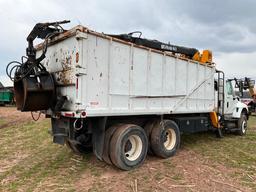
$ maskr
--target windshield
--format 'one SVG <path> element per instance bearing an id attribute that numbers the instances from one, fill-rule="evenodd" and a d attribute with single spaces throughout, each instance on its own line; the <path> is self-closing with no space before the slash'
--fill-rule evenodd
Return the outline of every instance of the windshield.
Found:
<path id="1" fill-rule="evenodd" d="M 226 84 L 226 88 L 228 96 L 229 95 L 233 95 L 233 87 L 231 81 L 227 81 Z"/>

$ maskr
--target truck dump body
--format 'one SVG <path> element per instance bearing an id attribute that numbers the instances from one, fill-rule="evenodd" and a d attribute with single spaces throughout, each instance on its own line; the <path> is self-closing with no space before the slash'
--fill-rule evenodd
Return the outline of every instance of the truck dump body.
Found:
<path id="1" fill-rule="evenodd" d="M 214 66 L 179 58 L 167 53 L 140 46 L 98 33 L 89 30 L 79 26 L 54 39 L 52 45 L 48 47 L 46 58 L 42 61 L 48 71 L 54 74 L 57 84 L 57 94 L 60 95 L 68 96 L 68 100 L 64 106 L 64 110 L 71 111 L 82 110 L 86 110 L 87 116 L 126 115 L 160 114 L 179 113 L 191 113 L 210 112 L 214 110 L 214 78 L 215 68 Z"/>

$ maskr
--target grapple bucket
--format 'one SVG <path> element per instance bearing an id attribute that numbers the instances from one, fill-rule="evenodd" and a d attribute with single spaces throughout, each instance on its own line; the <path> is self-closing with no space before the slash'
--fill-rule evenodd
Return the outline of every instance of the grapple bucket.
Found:
<path id="1" fill-rule="evenodd" d="M 14 92 L 16 100 L 17 109 L 23 111 L 33 111 L 46 110 L 53 106 L 55 102 L 55 89 L 54 80 L 51 74 L 45 74 L 47 75 L 42 75 L 38 77 L 34 76 L 27 76 L 25 77 L 21 80 L 14 83 Z"/>

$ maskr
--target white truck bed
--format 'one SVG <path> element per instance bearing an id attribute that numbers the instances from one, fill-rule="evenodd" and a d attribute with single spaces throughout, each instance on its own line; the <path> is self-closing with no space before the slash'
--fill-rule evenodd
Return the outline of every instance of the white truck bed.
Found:
<path id="1" fill-rule="evenodd" d="M 170 53 L 158 51 L 130 43 L 99 33 L 90 30 L 81 26 L 77 26 L 52 40 L 43 63 L 49 72 L 53 72 L 58 84 L 57 89 L 58 95 L 67 96 L 69 100 L 64 104 L 64 110 L 69 111 L 78 111 L 85 110 L 88 116 L 111 116 L 130 115 L 194 113 L 205 113 L 213 111 L 215 106 L 214 80 L 215 68 L 213 64 L 204 64 L 174 56 Z"/>

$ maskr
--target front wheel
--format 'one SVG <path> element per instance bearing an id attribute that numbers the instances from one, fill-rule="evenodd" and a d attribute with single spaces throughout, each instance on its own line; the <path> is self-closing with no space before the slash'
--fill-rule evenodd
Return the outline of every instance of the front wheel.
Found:
<path id="1" fill-rule="evenodd" d="M 246 115 L 242 114 L 239 120 L 238 121 L 238 127 L 237 134 L 242 136 L 246 134 L 247 130 L 247 119 Z"/>

